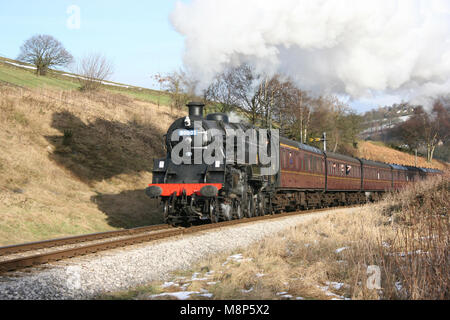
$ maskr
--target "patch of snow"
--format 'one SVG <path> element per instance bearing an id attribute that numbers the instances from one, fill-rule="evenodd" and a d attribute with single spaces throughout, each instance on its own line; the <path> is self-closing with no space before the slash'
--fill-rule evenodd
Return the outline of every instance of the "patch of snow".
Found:
<path id="1" fill-rule="evenodd" d="M 337 290 L 340 290 L 342 287 L 349 286 L 344 283 L 336 282 L 326 282 L 327 285 L 332 287 Z"/>
<path id="2" fill-rule="evenodd" d="M 194 273 L 192 276 L 191 281 L 205 281 L 209 279 L 207 277 L 199 278 L 197 277 L 201 274 L 199 273 Z"/>
<path id="3" fill-rule="evenodd" d="M 230 261 L 239 263 L 247 261 L 251 261 L 254 259 L 250 258 L 244 259 L 242 254 L 234 254 L 236 255 L 229 256 L 225 262 L 221 265 L 223 266 L 227 265 Z"/>
<path id="4" fill-rule="evenodd" d="M 403 116 L 398 118 L 400 119 L 400 120 L 404 122 L 405 122 L 411 118 L 411 116 Z"/>
<path id="5" fill-rule="evenodd" d="M 254 289 L 252 286 L 251 288 L 247 290 L 243 289 L 240 291 L 243 293 L 249 293 L 253 291 Z"/>
<path id="6" fill-rule="evenodd" d="M 185 300 L 189 299 L 192 294 L 200 294 L 200 292 L 188 291 L 180 291 L 182 292 L 177 292 L 165 293 L 152 295 L 148 298 L 153 298 L 167 296 L 172 296 L 178 299 L 179 300 Z"/>
<path id="7" fill-rule="evenodd" d="M 348 298 L 346 298 L 343 296 L 338 295 L 330 291 L 329 290 L 329 286 L 317 286 L 318 288 L 324 292 L 326 296 L 327 296 L 333 297 L 333 300 L 352 300 Z"/>
<path id="8" fill-rule="evenodd" d="M 181 287 L 182 290 L 185 291 L 189 285 L 189 283 L 187 283 L 182 286 Z"/>
<path id="9" fill-rule="evenodd" d="M 350 247 L 344 247 L 336 249 L 336 251 L 334 252 L 339 253 L 349 248 Z"/>
<path id="10" fill-rule="evenodd" d="M 236 260 L 241 260 L 243 259 L 243 255 L 241 254 L 234 254 L 236 255 L 229 256 L 228 259 L 238 261 Z"/>
<path id="11" fill-rule="evenodd" d="M 255 276 L 259 278 L 263 277 L 266 275 L 262 273 L 256 273 Z"/>
<path id="12" fill-rule="evenodd" d="M 91 81 L 99 82 L 104 85 L 115 86 L 117 87 L 130 88 L 130 86 L 117 84 L 106 81 L 94 80 Z M 68 77 L 80 79 L 87 80 L 87 78 L 82 76 L 75 75 L 64 73 L 63 76 L 67 76 Z"/>
<path id="13" fill-rule="evenodd" d="M 7 61 L 2 61 L 11 65 L 13 65 L 19 67 L 28 69 L 32 69 L 35 70 L 36 68 L 37 67 L 28 66 L 15 63 Z"/>
<path id="14" fill-rule="evenodd" d="M 166 282 L 162 285 L 161 286 L 162 288 L 166 288 L 174 286 L 179 286 L 179 284 L 174 282 Z"/>

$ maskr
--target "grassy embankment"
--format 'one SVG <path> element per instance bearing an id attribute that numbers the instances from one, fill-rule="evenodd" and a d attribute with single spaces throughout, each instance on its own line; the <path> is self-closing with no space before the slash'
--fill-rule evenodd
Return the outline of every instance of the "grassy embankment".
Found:
<path id="1" fill-rule="evenodd" d="M 31 88 L 70 90 L 78 90 L 81 86 L 80 82 L 75 78 L 77 75 L 69 72 L 65 72 L 57 70 L 50 70 L 47 76 L 36 76 L 33 70 L 23 68 L 10 64 L 11 63 L 23 65 L 27 67 L 31 67 L 30 65 L 6 58 L 0 57 L 0 83 L 2 82 L 22 87 Z M 129 97 L 161 105 L 169 105 L 171 100 L 170 95 L 164 92 L 138 87 L 130 86 L 120 83 L 109 81 L 105 81 L 111 85 L 104 85 L 102 88 L 108 92 L 124 94 Z"/>
<path id="2" fill-rule="evenodd" d="M 110 299 L 174 299 L 181 291 L 198 292 L 190 295 L 190 299 L 204 299 L 210 295 L 212 299 L 439 299 L 449 299 L 449 266 L 450 228 L 448 210 L 450 203 L 450 186 L 447 175 L 444 179 L 440 178 L 420 183 L 399 193 L 390 194 L 382 203 L 363 207 L 355 213 L 340 213 L 291 228 L 285 232 L 248 247 L 205 259 L 189 270 L 181 270 L 173 274 L 172 278 L 165 283 L 157 282 L 126 292 L 112 293 L 101 298 Z M 376 284 L 374 276 L 380 270 L 381 289 L 370 287 L 367 283 Z"/>
<path id="3" fill-rule="evenodd" d="M 32 71 L 0 63 L 0 245 L 5 245 L 71 235 L 133 227 L 162 222 L 161 215 L 154 210 L 154 203 L 144 195 L 144 188 L 152 179 L 153 157 L 163 156 L 161 137 L 173 120 L 183 113 L 162 105 L 154 105 L 159 95 L 151 90 L 119 88 L 105 86 L 101 91 L 94 94 L 83 93 L 78 90 L 79 83 L 56 72 L 44 77 L 36 77 Z"/>
<path id="4" fill-rule="evenodd" d="M 410 154 L 393 149 L 385 145 L 381 142 L 361 141 L 358 145 L 357 155 L 356 156 L 372 160 L 384 162 L 388 163 L 392 163 L 411 166 L 415 166 L 415 156 Z M 422 157 L 417 157 L 417 166 L 427 168 L 432 168 L 439 169 L 445 171 L 448 166 L 448 164 L 438 160 L 434 159 L 431 163 L 427 162 L 426 158 Z"/>

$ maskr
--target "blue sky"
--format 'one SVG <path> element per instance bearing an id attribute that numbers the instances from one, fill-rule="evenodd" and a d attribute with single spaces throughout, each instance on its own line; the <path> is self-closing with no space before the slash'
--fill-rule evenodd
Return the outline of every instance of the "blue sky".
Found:
<path id="1" fill-rule="evenodd" d="M 105 54 L 114 64 L 114 73 L 112 80 L 129 84 L 149 87 L 154 84 L 150 77 L 159 72 L 166 73 L 181 67 L 184 43 L 182 36 L 175 32 L 168 19 L 176 0 L 130 0 L 126 1 L 110 0 L 69 0 L 14 0 L 0 0 L 0 55 L 15 59 L 19 53 L 20 47 L 25 40 L 36 34 L 50 34 L 59 39 L 70 53 L 77 59 L 90 52 L 99 52 Z M 74 5 L 80 8 L 80 29 L 71 29 L 66 25 L 74 12 L 67 12 L 69 7 Z"/>

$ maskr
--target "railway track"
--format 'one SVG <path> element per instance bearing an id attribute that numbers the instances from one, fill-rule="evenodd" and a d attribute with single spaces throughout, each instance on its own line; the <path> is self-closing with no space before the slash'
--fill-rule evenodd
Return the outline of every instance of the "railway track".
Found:
<path id="1" fill-rule="evenodd" d="M 85 235 L 71 237 L 2 247 L 0 247 L 0 274 L 23 269 L 62 260 L 85 255 L 116 248 L 124 247 L 145 242 L 149 242 L 166 238 L 196 233 L 201 231 L 215 229 L 235 225 L 248 223 L 257 221 L 274 219 L 301 214 L 319 212 L 332 209 L 334 208 L 328 208 L 324 209 L 316 209 L 250 218 L 196 226 L 188 228 L 179 228 L 168 225 L 160 225 Z M 70 248 L 61 248 L 65 246 Z"/>

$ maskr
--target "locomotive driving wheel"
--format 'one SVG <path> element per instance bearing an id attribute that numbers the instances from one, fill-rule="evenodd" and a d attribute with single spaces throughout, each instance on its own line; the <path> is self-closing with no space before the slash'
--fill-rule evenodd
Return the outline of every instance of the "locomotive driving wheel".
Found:
<path id="1" fill-rule="evenodd" d="M 214 199 L 210 201 L 209 206 L 209 211 L 211 222 L 212 223 L 218 223 L 219 221 L 218 212 L 219 214 L 218 207 L 218 203 L 217 199 Z"/>
<path id="2" fill-rule="evenodd" d="M 259 216 L 264 216 L 266 212 L 266 208 L 265 199 L 264 195 L 260 192 L 257 196 L 257 204 L 256 215 Z"/>
<path id="3" fill-rule="evenodd" d="M 243 213 L 242 211 L 241 204 L 240 200 L 235 199 L 233 202 L 233 216 L 238 219 L 242 219 L 243 217 Z"/>
<path id="4" fill-rule="evenodd" d="M 266 215 L 266 210 L 267 208 L 266 203 L 266 199 L 264 195 L 261 196 L 261 200 L 260 215 L 262 216 Z"/>
<path id="5" fill-rule="evenodd" d="M 169 224 L 170 223 L 169 218 L 169 210 L 170 210 L 169 206 L 170 206 L 168 201 L 164 201 L 162 204 L 163 209 L 163 213 L 164 221 Z"/>
<path id="6" fill-rule="evenodd" d="M 251 192 L 246 195 L 246 205 L 245 216 L 248 218 L 254 217 L 255 215 L 255 202 L 253 194 Z"/>

